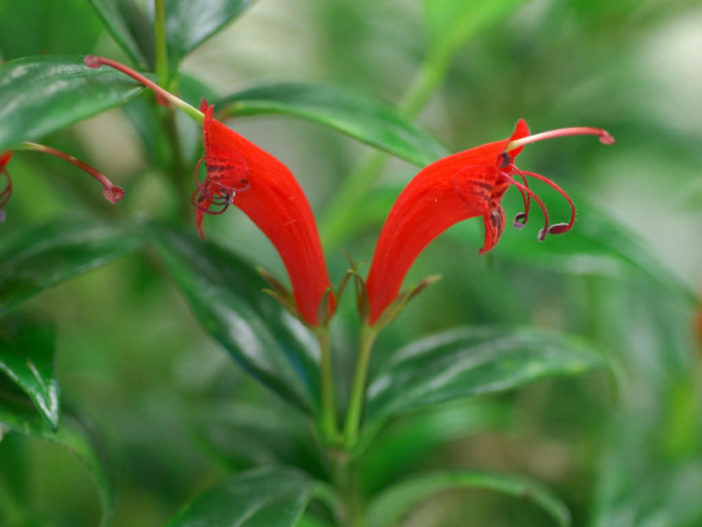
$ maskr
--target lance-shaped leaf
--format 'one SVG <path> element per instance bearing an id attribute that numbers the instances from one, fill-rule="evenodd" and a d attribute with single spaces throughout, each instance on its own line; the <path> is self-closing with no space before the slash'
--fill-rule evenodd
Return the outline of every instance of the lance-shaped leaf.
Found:
<path id="1" fill-rule="evenodd" d="M 374 97 L 339 86 L 321 83 L 277 83 L 253 87 L 237 92 L 217 101 L 216 108 L 221 117 L 277 113 L 297 117 L 324 124 L 367 144 L 386 151 L 417 165 L 424 166 L 449 153 L 447 149 L 427 132 L 414 125 L 401 116 L 392 106 Z"/>
<path id="2" fill-rule="evenodd" d="M 184 57 L 239 16 L 252 4 L 255 0 L 167 0 L 166 5 L 166 36 L 169 66 L 173 71 Z M 103 21 L 107 29 L 133 61 L 143 66 L 154 66 L 154 3 L 135 0 L 89 0 Z"/>
<path id="3" fill-rule="evenodd" d="M 59 389 L 54 368 L 55 328 L 49 321 L 24 317 L 13 317 L 11 318 L 0 318 L 0 371 L 4 374 L 26 393 L 49 426 L 55 430 L 59 422 Z"/>
<path id="4" fill-rule="evenodd" d="M 0 152 L 26 140 L 33 140 L 121 104 L 144 89 L 127 77 L 106 68 L 92 69 L 84 65 L 82 56 L 47 55 L 13 60 L 0 65 Z"/>
<path id="5" fill-rule="evenodd" d="M 254 470 L 237 475 L 220 485 L 202 495 L 189 504 L 169 523 L 169 527 L 231 527 L 292 527 L 297 525 L 311 499 L 317 497 L 333 502 L 333 496 L 326 487 L 301 472 L 292 469 L 272 467 Z"/>
<path id="6" fill-rule="evenodd" d="M 193 433 L 200 446 L 214 458 L 231 470 L 241 470 L 270 465 L 296 467 L 310 474 L 317 474 L 321 476 L 325 475 L 325 457 L 316 447 L 305 418 L 296 412 L 291 412 L 284 408 L 275 408 L 242 404 L 218 404 L 211 401 L 193 408 Z"/>
<path id="7" fill-rule="evenodd" d="M 570 526 L 570 514 L 566 506 L 546 488 L 536 482 L 519 476 L 482 472 L 445 472 L 419 476 L 394 485 L 378 496 L 370 505 L 368 527 L 393 527 L 420 501 L 438 492 L 455 489 L 480 489 L 491 490 L 531 501 L 549 515 L 557 526 L 564 527 Z"/>
<path id="8" fill-rule="evenodd" d="M 57 220 L 41 225 L 14 232 L 0 243 L 0 314 L 7 312 L 38 293 L 59 283 L 109 263 L 120 256 L 138 249 L 141 245 L 141 239 L 133 231 L 116 226 L 84 221 Z"/>
<path id="9" fill-rule="evenodd" d="M 512 330 L 464 327 L 434 335 L 408 345 L 392 353 L 377 369 L 367 390 L 367 418 L 371 421 L 408 412 L 437 403 L 505 391 L 542 379 L 562 375 L 574 375 L 605 366 L 606 362 L 599 351 L 582 339 L 562 334 L 530 330 Z"/>
<path id="10" fill-rule="evenodd" d="M 59 2 L 52 0 L 36 0 L 29 2 L 0 2 L 0 49 L 5 60 L 34 55 L 52 53 L 90 53 L 101 32 L 100 24 L 90 6 L 83 0 L 63 0 Z M 33 38 L 26 38 L 29 34 Z"/>
<path id="11" fill-rule="evenodd" d="M 203 328 L 229 352 L 231 356 L 251 374 L 295 406 L 309 412 L 317 407 L 319 398 L 318 364 L 319 350 L 314 336 L 294 317 L 264 291 L 268 285 L 249 263 L 216 244 L 202 241 L 194 236 L 155 226 L 152 232 L 159 253 Z"/>
<path id="12" fill-rule="evenodd" d="M 62 446 L 77 458 L 90 474 L 95 484 L 102 511 L 101 527 L 106 527 L 110 524 L 113 511 L 113 501 L 112 486 L 106 470 L 106 464 L 98 441 L 92 429 L 84 419 L 64 413 L 59 429 L 55 432 L 50 429 L 32 407 L 32 406 L 14 386 L 9 386 L 0 379 L 0 430 L 5 429 L 27 435 L 31 435 Z"/>

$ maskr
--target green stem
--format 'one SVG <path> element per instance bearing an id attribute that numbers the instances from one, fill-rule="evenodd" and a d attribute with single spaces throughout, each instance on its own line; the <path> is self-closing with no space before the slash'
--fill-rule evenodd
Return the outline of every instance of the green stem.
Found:
<path id="1" fill-rule="evenodd" d="M 324 440 L 328 443 L 337 443 L 339 433 L 337 421 L 334 386 L 329 329 L 325 327 L 320 329 L 316 332 L 318 341 L 320 346 L 320 352 L 321 358 L 320 362 L 321 402 L 321 419 L 320 426 Z"/>
<path id="2" fill-rule="evenodd" d="M 180 137 L 177 124 L 176 113 L 172 108 L 168 108 L 167 113 L 164 119 L 164 124 L 168 139 L 170 143 L 172 152 L 172 158 L 171 175 L 179 196 L 179 219 L 184 220 L 191 217 L 192 211 L 190 204 L 190 199 L 188 185 L 191 180 L 186 177 L 186 164 L 184 158 Z"/>
<path id="3" fill-rule="evenodd" d="M 378 180 L 387 161 L 387 154 L 377 151 L 367 156 L 360 166 L 343 182 L 332 200 L 320 229 L 325 248 L 329 251 L 334 251 L 344 242 L 354 227 L 354 218 L 364 199 Z M 428 58 L 421 67 L 399 106 L 400 113 L 409 118 L 415 118 L 428 103 L 445 76 L 450 60 L 450 54 L 435 54 Z"/>
<path id="4" fill-rule="evenodd" d="M 169 71 L 167 49 L 165 11 L 166 11 L 165 0 L 155 0 L 155 51 L 156 73 L 159 77 L 161 87 L 167 87 L 169 80 Z"/>
<path id="5" fill-rule="evenodd" d="M 400 111 L 405 117 L 414 118 L 425 108 L 444 79 L 450 62 L 450 56 L 443 54 L 434 54 L 423 63 L 408 90 L 402 100 L 399 106 Z"/>
<path id="6" fill-rule="evenodd" d="M 344 444 L 347 449 L 351 449 L 358 442 L 360 424 L 365 398 L 366 381 L 372 348 L 378 333 L 377 329 L 373 327 L 364 325 L 361 331 L 361 338 L 353 384 L 344 431 Z"/>

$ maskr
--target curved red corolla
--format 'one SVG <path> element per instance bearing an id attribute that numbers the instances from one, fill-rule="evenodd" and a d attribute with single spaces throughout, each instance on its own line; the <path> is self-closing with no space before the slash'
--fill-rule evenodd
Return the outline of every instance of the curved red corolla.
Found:
<path id="1" fill-rule="evenodd" d="M 155 92 L 160 104 L 172 103 L 203 124 L 207 177 L 201 183 L 197 178 L 197 165 L 195 171 L 197 188 L 191 200 L 196 209 L 196 224 L 203 239 L 202 222 L 204 214 L 221 214 L 231 205 L 238 207 L 261 229 L 277 249 L 290 276 L 296 308 L 302 318 L 311 326 L 318 326 L 318 310 L 322 301 L 330 303 L 323 311 L 328 318 L 333 312 L 334 300 L 314 215 L 304 193 L 289 169 L 275 157 L 227 127 L 213 117 L 213 107 L 202 101 L 200 112 L 139 73 L 118 62 L 104 57 L 86 56 L 83 62 L 92 69 L 106 65 L 125 73 Z"/>
<path id="2" fill-rule="evenodd" d="M 441 233 L 459 221 L 482 215 L 485 225 L 485 242 L 479 254 L 488 253 L 497 243 L 505 227 L 505 214 L 500 202 L 510 185 L 517 186 L 524 200 L 525 211 L 516 216 L 512 225 L 521 229 L 528 218 L 531 199 L 537 202 L 544 214 L 545 226 L 538 235 L 542 241 L 547 233 L 556 234 L 567 232 L 573 226 L 575 211 L 572 201 L 561 188 L 540 174 L 518 170 L 513 161 L 525 144 L 553 137 L 584 134 L 599 135 L 602 142 L 609 143 L 614 141 L 605 130 L 590 128 L 575 128 L 561 129 L 531 136 L 525 121 L 520 120 L 510 138 L 480 146 L 443 158 L 425 168 L 410 182 L 397 199 L 386 220 L 377 243 L 366 286 L 370 307 L 369 323 L 373 325 L 388 306 L 398 295 L 404 278 L 414 261 L 425 247 Z M 532 177 L 544 181 L 561 193 L 571 205 L 570 222 L 550 225 L 547 212 L 541 200 L 529 188 L 526 177 Z M 517 182 L 513 175 L 519 175 L 523 182 Z"/>
<path id="3" fill-rule="evenodd" d="M 201 222 L 205 213 L 216 214 L 223 212 L 230 203 L 241 209 L 264 233 L 276 247 L 290 276 L 297 308 L 304 319 L 311 325 L 317 325 L 317 311 L 325 291 L 330 287 L 330 283 L 314 215 L 302 189 L 288 168 L 276 158 L 213 118 L 213 107 L 203 102 L 200 109 L 206 114 L 203 128 L 205 143 L 205 161 L 207 168 L 207 179 L 199 183 L 192 200 L 196 208 L 196 223 L 202 236 Z"/>

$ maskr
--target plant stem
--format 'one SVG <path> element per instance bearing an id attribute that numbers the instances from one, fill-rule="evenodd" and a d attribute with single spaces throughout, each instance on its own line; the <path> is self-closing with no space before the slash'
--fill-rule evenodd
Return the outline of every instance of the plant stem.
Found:
<path id="1" fill-rule="evenodd" d="M 354 379 L 344 431 L 344 444 L 347 449 L 353 448 L 358 440 L 360 424 L 365 397 L 366 379 L 372 348 L 378 333 L 377 329 L 370 326 L 364 325 L 361 331 L 361 337 Z"/>
<path id="2" fill-rule="evenodd" d="M 376 151 L 366 157 L 359 167 L 344 180 L 332 200 L 320 229 L 325 248 L 329 251 L 334 251 L 344 242 L 353 226 L 356 212 L 362 205 L 363 200 L 372 188 L 380 176 L 387 160 L 387 155 L 381 151 Z M 448 55 L 442 54 L 436 54 L 429 57 L 421 67 L 399 106 L 400 113 L 409 118 L 415 118 L 427 104 L 444 78 L 450 61 Z"/>
<path id="3" fill-rule="evenodd" d="M 190 204 L 190 199 L 188 185 L 190 180 L 186 177 L 186 165 L 183 154 L 180 136 L 178 129 L 176 114 L 173 108 L 168 108 L 163 122 L 172 152 L 172 158 L 171 175 L 179 196 L 179 218 L 183 220 L 191 217 L 192 211 Z"/>
<path id="4" fill-rule="evenodd" d="M 320 428 L 325 442 L 333 444 L 337 442 L 339 433 L 338 428 L 336 410 L 334 384 L 331 353 L 329 328 L 324 327 L 317 330 L 316 335 L 319 343 L 321 356 L 320 363 L 321 401 L 321 416 Z"/>
<path id="5" fill-rule="evenodd" d="M 165 0 L 155 0 L 155 26 L 154 30 L 155 40 L 155 51 L 156 73 L 159 77 L 159 83 L 164 88 L 168 86 L 169 78 L 169 71 L 167 50 L 165 12 L 166 11 Z"/>

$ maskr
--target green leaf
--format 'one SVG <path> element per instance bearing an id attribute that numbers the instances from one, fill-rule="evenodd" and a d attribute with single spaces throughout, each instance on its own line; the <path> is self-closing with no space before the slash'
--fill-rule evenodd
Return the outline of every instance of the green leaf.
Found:
<path id="1" fill-rule="evenodd" d="M 166 33 L 170 68 L 175 69 L 180 61 L 188 54 L 205 41 L 217 33 L 244 12 L 249 6 L 253 4 L 255 0 L 169 0 L 166 4 Z"/>
<path id="2" fill-rule="evenodd" d="M 464 327 L 437 334 L 408 345 L 389 355 L 376 371 L 368 387 L 366 414 L 369 421 L 390 417 L 441 402 L 506 391 L 542 379 L 560 375 L 574 375 L 605 366 L 606 362 L 593 346 L 578 338 L 561 334 L 524 329 L 512 330 Z"/>
<path id="3" fill-rule="evenodd" d="M 295 406 L 311 414 L 319 403 L 319 349 L 315 338 L 297 319 L 282 308 L 278 303 L 262 292 L 268 285 L 249 263 L 223 248 L 190 235 L 155 226 L 152 232 L 159 253 L 203 328 L 228 351 L 231 356 L 251 374 Z"/>
<path id="4" fill-rule="evenodd" d="M 407 121 L 390 105 L 376 98 L 337 85 L 318 83 L 278 83 L 258 86 L 234 93 L 218 101 L 217 108 L 222 116 L 239 116 L 272 113 L 289 115 L 321 123 L 336 129 L 349 136 L 423 167 L 450 152 L 428 133 Z"/>
<path id="5" fill-rule="evenodd" d="M 134 251 L 140 247 L 141 239 L 133 233 L 116 226 L 105 225 L 96 222 L 59 220 L 15 232 L 0 244 L 0 315 L 14 308 L 38 293 L 59 283 L 109 263 L 121 255 Z"/>
<path id="6" fill-rule="evenodd" d="M 272 465 L 296 467 L 308 473 L 323 475 L 325 471 L 322 455 L 314 446 L 314 442 L 306 422 L 299 414 L 276 408 L 241 404 L 216 404 L 208 400 L 206 406 L 194 409 L 194 421 L 193 425 L 198 442 L 211 454 L 231 470 L 239 470 Z"/>
<path id="7" fill-rule="evenodd" d="M 27 317 L 0 318 L 0 372 L 4 373 L 27 394 L 48 425 L 56 431 L 59 421 L 59 389 L 54 368 L 55 334 L 54 325 L 45 320 L 32 319 Z"/>
<path id="8" fill-rule="evenodd" d="M 38 416 L 33 408 L 12 391 L 5 388 L 0 384 L 0 430 L 4 428 L 24 434 L 38 437 L 47 441 L 61 445 L 78 458 L 81 463 L 88 471 L 96 484 L 97 491 L 102 510 L 102 517 L 101 526 L 105 527 L 110 524 L 113 511 L 113 493 L 112 486 L 105 469 L 105 463 L 97 441 L 88 425 L 84 420 L 64 413 L 59 429 L 55 432 L 48 428 L 42 419 Z"/>
<path id="9" fill-rule="evenodd" d="M 169 523 L 169 527 L 291 527 L 297 525 L 311 499 L 321 490 L 321 484 L 302 473 L 292 469 L 272 467 L 254 470 L 237 475 L 220 485 L 202 495 L 189 504 Z"/>
<path id="10" fill-rule="evenodd" d="M 659 285 L 663 290 L 684 298 L 691 303 L 697 302 L 697 293 L 675 275 L 653 256 L 653 251 L 635 234 L 583 197 L 571 192 L 571 196 L 577 205 L 578 219 L 572 231 L 560 236 L 548 236 L 544 243 L 538 243 L 535 238 L 541 220 L 538 216 L 530 220 L 528 228 L 521 231 L 513 230 L 504 234 L 495 250 L 496 257 L 503 255 L 509 258 L 557 272 L 588 275 L 600 275 L 620 279 L 631 279 L 633 270 L 637 270 L 637 275 Z M 447 233 L 453 239 L 475 244 L 476 248 L 481 246 L 484 235 L 482 221 L 466 221 Z M 515 193 L 504 200 L 505 210 L 517 211 L 521 210 L 519 193 Z M 567 217 L 567 212 L 559 208 L 557 203 L 549 203 L 549 212 L 555 211 L 553 218 Z"/>
<path id="11" fill-rule="evenodd" d="M 369 438 L 362 437 L 361 441 L 368 441 L 369 446 L 356 461 L 366 494 L 373 495 L 390 483 L 407 476 L 429 457 L 447 444 L 487 430 L 505 430 L 513 420 L 514 408 L 503 401 L 483 400 L 436 405 L 423 411 L 415 412 L 396 420 L 383 427 L 380 433 Z"/>
<path id="12" fill-rule="evenodd" d="M 131 0 L 88 0 L 97 12 L 103 23 L 117 43 L 127 54 L 135 64 L 145 67 L 153 64 L 154 49 L 153 8 L 153 2 L 141 3 Z M 152 10 L 150 22 L 144 10 L 145 6 L 150 6 Z M 143 49 L 147 50 L 146 54 Z"/>
<path id="13" fill-rule="evenodd" d="M 459 0 L 424 0 L 424 6 L 426 22 L 429 35 L 429 46 L 430 54 L 448 58 L 454 54 L 474 35 L 489 28 L 501 20 L 517 7 L 525 3 L 525 0 L 493 0 L 486 2 Z"/>
<path id="14" fill-rule="evenodd" d="M 166 37 L 170 71 L 175 72 L 180 61 L 198 46 L 218 32 L 244 12 L 255 0 L 167 0 L 166 5 Z M 110 33 L 135 63 L 153 68 L 155 63 L 154 54 L 154 23 L 155 19 L 153 1 L 143 2 L 136 0 L 90 0 Z"/>
<path id="15" fill-rule="evenodd" d="M 420 501 L 438 492 L 454 489 L 483 489 L 495 491 L 531 501 L 542 509 L 561 527 L 570 526 L 570 514 L 566 506 L 546 488 L 535 482 L 519 476 L 481 472 L 443 472 L 418 476 L 395 485 L 378 496 L 370 505 L 368 516 L 368 527 L 389 527 L 397 524 L 408 511 Z"/>
<path id="16" fill-rule="evenodd" d="M 34 0 L 30 2 L 0 2 L 0 49 L 3 59 L 9 60 L 25 56 L 55 53 L 90 53 L 101 31 L 100 25 L 89 5 L 83 0 L 63 0 L 59 2 L 52 0 Z"/>
<path id="17" fill-rule="evenodd" d="M 8 149 L 20 142 L 27 140 L 35 140 L 49 133 L 63 128 L 123 103 L 144 89 L 123 74 L 104 68 L 92 69 L 82 64 L 83 57 L 54 55 L 16 59 L 0 65 L 0 151 Z"/>

